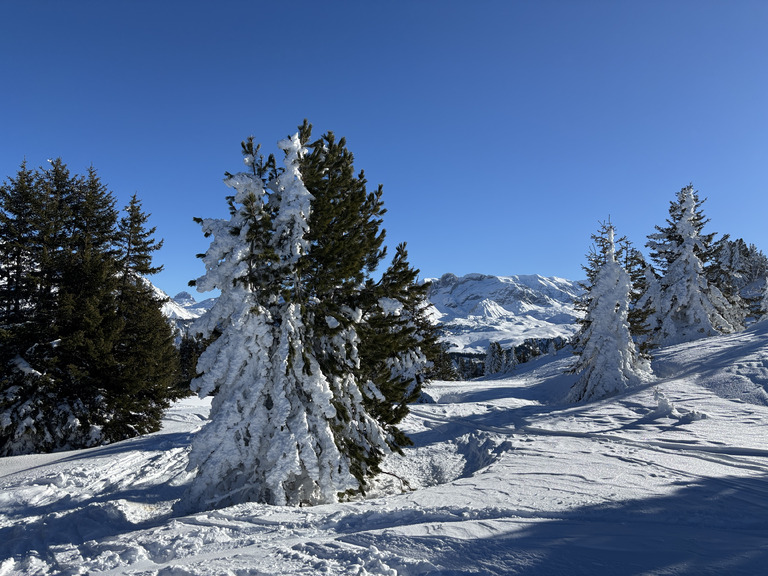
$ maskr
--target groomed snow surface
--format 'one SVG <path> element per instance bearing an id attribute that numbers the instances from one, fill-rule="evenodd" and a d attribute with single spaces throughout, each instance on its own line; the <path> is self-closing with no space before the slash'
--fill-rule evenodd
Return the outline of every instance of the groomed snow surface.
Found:
<path id="1" fill-rule="evenodd" d="M 177 403 L 167 416 L 162 432 L 100 448 L 74 452 L 0 459 L 0 574 L 258 575 L 262 574 L 507 575 L 664 575 L 765 574 L 768 559 L 768 322 L 744 332 L 658 350 L 653 366 L 658 379 L 629 393 L 592 403 L 568 405 L 562 402 L 576 376 L 562 374 L 571 358 L 565 354 L 540 358 L 504 379 L 431 384 L 426 391 L 435 402 L 415 405 L 405 425 L 416 444 L 402 457 L 390 457 L 383 468 L 398 477 L 383 474 L 369 500 L 305 508 L 242 505 L 190 516 L 172 517 L 171 507 L 191 479 L 185 468 L 190 441 L 203 422 L 210 403 L 192 399 Z"/>

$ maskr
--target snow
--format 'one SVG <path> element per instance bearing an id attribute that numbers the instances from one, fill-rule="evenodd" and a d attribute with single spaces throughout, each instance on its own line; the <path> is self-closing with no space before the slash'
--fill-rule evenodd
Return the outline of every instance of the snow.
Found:
<path id="1" fill-rule="evenodd" d="M 443 340 L 448 343 L 450 352 L 485 354 L 490 343 L 497 342 L 505 349 L 519 345 L 526 339 L 560 338 L 567 339 L 574 335 L 581 313 L 575 310 L 574 301 L 583 292 L 578 283 L 560 278 L 535 275 L 497 276 L 474 274 L 458 277 L 452 274 L 446 274 L 432 282 L 428 296 L 436 311 L 435 317 L 444 326 Z"/>
<path id="2" fill-rule="evenodd" d="M 614 228 L 608 225 L 604 246 L 604 260 L 596 274 L 589 290 L 589 297 L 583 330 L 578 333 L 574 346 L 580 356 L 571 371 L 581 374 L 569 394 L 569 401 L 593 400 L 615 394 L 652 379 L 650 364 L 640 356 L 631 335 L 628 320 L 629 298 L 632 289 L 630 276 L 615 259 Z"/>
<path id="3" fill-rule="evenodd" d="M 415 405 L 403 426 L 416 445 L 384 460 L 383 473 L 367 500 L 302 508 L 246 504 L 190 515 L 174 515 L 171 508 L 192 480 L 186 469 L 189 446 L 210 410 L 210 399 L 187 398 L 172 406 L 159 433 L 89 450 L 0 458 L 0 574 L 128 574 L 145 576 L 246 574 L 345 575 L 440 575 L 476 574 L 497 575 L 751 575 L 764 573 L 768 552 L 768 321 L 746 331 L 660 349 L 653 364 L 657 381 L 596 402 L 571 405 L 563 401 L 577 376 L 562 373 L 572 360 L 565 352 L 520 365 L 512 378 L 433 383 L 425 390 L 435 403 Z"/>

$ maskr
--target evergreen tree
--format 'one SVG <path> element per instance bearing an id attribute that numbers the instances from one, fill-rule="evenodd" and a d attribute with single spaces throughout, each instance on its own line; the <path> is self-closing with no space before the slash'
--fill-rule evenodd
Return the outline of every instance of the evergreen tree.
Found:
<path id="1" fill-rule="evenodd" d="M 436 345 L 433 353 L 426 356 L 431 359 L 432 364 L 426 374 L 427 381 L 441 380 L 444 381 L 456 381 L 461 379 L 461 372 L 448 351 L 450 345 L 446 342 L 439 340 L 441 332 L 438 326 L 435 333 Z M 512 366 L 515 366 L 513 361 Z"/>
<path id="2" fill-rule="evenodd" d="M 621 392 L 630 387 L 650 378 L 650 364 L 640 357 L 630 334 L 628 319 L 629 300 L 631 289 L 631 281 L 627 273 L 616 260 L 613 231 L 610 225 L 605 230 L 602 263 L 591 285 L 584 326 L 577 336 L 574 348 L 579 356 L 571 371 L 581 375 L 569 393 L 569 400 L 575 402 L 599 398 Z"/>
<path id="3" fill-rule="evenodd" d="M 228 176 L 226 182 L 238 192 L 231 200 L 231 220 L 201 220 L 205 234 L 215 236 L 203 259 L 208 273 L 196 282 L 199 289 L 218 287 L 222 293 L 211 311 L 197 327 L 206 336 L 218 330 L 220 335 L 205 349 L 198 362 L 199 377 L 192 384 L 203 396 L 216 390 L 210 420 L 193 441 L 189 465 L 198 471 L 180 509 L 210 508 L 251 500 L 284 505 L 314 504 L 336 501 L 340 493 L 359 489 L 387 449 L 384 431 L 366 411 L 355 375 L 359 367 L 356 332 L 328 312 L 333 311 L 344 319 L 345 310 L 320 304 L 302 273 L 313 268 L 308 262 L 310 247 L 308 224 L 314 199 L 303 182 L 300 167 L 304 141 L 298 135 L 279 143 L 286 154 L 284 171 L 266 186 L 274 192 L 269 199 L 260 170 Z M 325 356 L 322 364 L 316 356 L 317 349 L 335 357 L 332 365 Z M 246 154 L 247 165 L 254 161 L 253 155 Z"/>
<path id="4" fill-rule="evenodd" d="M 366 389 L 366 404 L 370 413 L 385 427 L 391 438 L 391 447 L 397 449 L 412 443 L 396 426 L 408 414 L 408 405 L 419 398 L 428 373 L 442 352 L 434 325 L 427 315 L 427 302 L 426 295 L 429 285 L 417 283 L 418 271 L 408 264 L 406 244 L 400 244 L 390 265 L 384 272 L 379 282 L 368 281 L 365 295 L 369 296 L 363 319 L 358 328 L 360 337 L 359 352 L 362 371 L 361 383 L 371 382 L 374 386 Z"/>
<path id="5" fill-rule="evenodd" d="M 125 208 L 125 214 L 120 220 L 117 241 L 117 245 L 119 252 L 118 260 L 121 274 L 124 279 L 128 279 L 132 276 L 150 276 L 162 271 L 163 266 L 154 266 L 152 262 L 152 254 L 162 248 L 163 240 L 155 241 L 156 227 L 146 228 L 150 216 L 142 210 L 142 204 L 135 193 Z"/>
<path id="6" fill-rule="evenodd" d="M 0 315 L 3 327 L 20 326 L 26 319 L 34 292 L 33 272 L 37 264 L 30 240 L 36 231 L 38 198 L 35 183 L 35 175 L 23 162 L 15 178 L 0 186 L 0 243 L 2 260 L 0 264 Z"/>
<path id="7" fill-rule="evenodd" d="M 649 324 L 652 311 L 647 299 L 643 297 L 648 288 L 648 278 L 646 274 L 646 265 L 644 257 L 624 235 L 614 240 L 613 250 L 616 261 L 630 274 L 631 286 L 629 301 L 628 318 L 631 334 L 635 340 L 641 344 L 641 351 L 647 354 L 649 347 L 647 343 L 647 335 L 650 330 Z M 587 264 L 582 267 L 587 276 L 586 282 L 579 284 L 584 291 L 583 295 L 575 304 L 577 309 L 585 312 L 589 307 L 591 296 L 591 289 L 599 273 L 606 261 L 606 255 L 609 242 L 609 235 L 615 234 L 615 228 L 610 220 L 601 222 L 597 232 L 591 236 L 593 243 L 587 254 Z M 586 325 L 587 319 L 582 319 L 581 324 Z"/>
<path id="8" fill-rule="evenodd" d="M 743 327 L 737 324 L 730 304 L 717 287 L 710 285 L 705 274 L 705 263 L 711 259 L 713 252 L 712 242 L 714 234 L 702 234 L 702 228 L 707 221 L 701 212 L 697 193 L 689 186 L 682 189 L 675 202 L 671 203 L 668 227 L 657 227 L 657 233 L 650 235 L 648 245 L 652 250 L 652 256 L 664 272 L 660 282 L 660 297 L 657 305 L 655 323 L 659 327 L 650 339 L 656 344 L 667 345 L 722 333 L 730 333 Z"/>
<path id="9" fill-rule="evenodd" d="M 159 430 L 163 414 L 172 401 L 186 393 L 178 386 L 180 367 L 179 354 L 174 345 L 173 331 L 161 311 L 163 302 L 156 294 L 145 277 L 161 272 L 163 266 L 153 266 L 152 254 L 161 248 L 163 242 L 154 240 L 155 227 L 147 228 L 149 215 L 143 211 L 141 203 L 134 193 L 117 228 L 116 253 L 118 291 L 116 309 L 122 328 L 113 349 L 116 366 L 109 381 L 108 399 L 110 406 L 110 413 L 104 432 L 106 440 L 113 441 Z"/>
<path id="10" fill-rule="evenodd" d="M 75 189 L 78 185 L 78 178 L 71 175 L 66 165 L 60 158 L 51 161 L 47 169 L 38 171 L 36 179 L 39 202 L 35 205 L 38 212 L 38 227 L 30 239 L 37 263 L 35 273 L 36 292 L 32 308 L 33 314 L 31 319 L 34 323 L 36 332 L 55 331 L 54 319 L 56 315 L 58 303 L 57 298 L 62 275 L 67 266 L 65 259 L 68 258 L 73 219 L 72 210 L 72 200 L 75 196 Z"/>
<path id="11" fill-rule="evenodd" d="M 685 242 L 683 231 L 687 234 L 693 233 L 697 238 L 694 250 L 699 260 L 705 265 L 711 261 L 715 249 L 714 244 L 715 233 L 704 234 L 703 230 L 708 221 L 703 212 L 702 207 L 706 200 L 700 200 L 697 192 L 690 183 L 678 192 L 674 201 L 670 201 L 669 212 L 670 216 L 666 221 L 666 226 L 655 226 L 656 232 L 649 235 L 646 245 L 651 251 L 650 255 L 658 274 L 662 277 L 666 275 L 668 269 L 679 256 L 679 247 Z M 680 230 L 682 220 L 686 222 L 684 230 Z"/>
<path id="12" fill-rule="evenodd" d="M 501 373 L 505 368 L 505 355 L 501 345 L 497 342 L 491 342 L 487 350 L 484 368 L 484 375 L 491 375 Z"/>
<path id="13" fill-rule="evenodd" d="M 660 326 L 660 318 L 656 311 L 660 309 L 661 295 L 661 284 L 651 263 L 646 263 L 643 276 L 642 289 L 634 309 L 638 310 L 636 323 L 640 325 L 640 329 L 632 329 L 631 316 L 630 323 L 631 330 L 638 343 L 640 352 L 647 356 L 653 345 L 653 339 Z"/>
<path id="14" fill-rule="evenodd" d="M 161 374 L 173 367 L 176 353 L 171 344 L 169 327 L 160 313 L 158 301 L 147 299 L 146 283 L 140 297 L 128 299 L 119 282 L 126 279 L 120 266 L 115 200 L 92 167 L 84 177 L 72 175 L 59 158 L 33 175 L 23 166 L 17 178 L 3 188 L 0 230 L 9 240 L 22 229 L 28 237 L 25 244 L 13 241 L 0 244 L 1 261 L 13 263 L 6 277 L 3 308 L 12 324 L 4 339 L 0 388 L 0 454 L 5 455 L 91 446 L 158 429 L 160 416 L 154 406 L 167 407 L 152 395 L 164 387 Z M 137 312 L 150 301 L 154 322 L 147 325 L 147 313 Z"/>
<path id="15" fill-rule="evenodd" d="M 726 234 L 715 245 L 714 256 L 706 271 L 708 282 L 718 288 L 730 304 L 731 314 L 727 319 L 734 325 L 743 325 L 759 317 L 759 311 L 762 287 L 768 266 L 768 258 L 753 245 L 747 245 L 743 239 L 731 240 Z"/>
<path id="16" fill-rule="evenodd" d="M 76 178 L 65 199 L 70 217 L 67 222 L 68 238 L 60 253 L 61 267 L 59 286 L 56 294 L 57 308 L 56 323 L 58 343 L 51 351 L 52 362 L 49 370 L 71 404 L 83 404 L 83 413 L 78 416 L 85 437 L 100 441 L 100 430 L 91 430 L 93 425 L 100 429 L 108 418 L 107 384 L 116 367 L 112 352 L 122 328 L 116 309 L 116 270 L 113 250 L 117 217 L 114 198 L 91 168 L 85 178 Z"/>
<path id="17" fill-rule="evenodd" d="M 408 442 L 395 426 L 407 412 L 407 402 L 418 396 L 421 386 L 440 351 L 434 326 L 426 316 L 426 285 L 417 285 L 417 271 L 408 265 L 405 247 L 401 247 L 379 283 L 371 282 L 371 274 L 387 254 L 383 246 L 385 232 L 381 227 L 383 214 L 382 186 L 368 193 L 364 171 L 355 175 L 354 159 L 343 138 L 337 140 L 331 131 L 310 144 L 311 126 L 305 121 L 299 130 L 300 139 L 309 149 L 299 162 L 302 178 L 313 199 L 308 232 L 308 255 L 300 269 L 300 277 L 308 299 L 312 304 L 312 326 L 314 353 L 325 373 L 355 380 L 380 424 L 390 433 L 390 447 L 396 449 Z M 344 357 L 340 346 L 359 348 L 359 366 L 351 366 L 338 360 Z M 377 470 L 379 454 L 373 453 L 365 457 L 361 470 Z M 395 353 L 370 353 L 377 345 L 366 341 L 367 337 L 382 338 L 381 345 Z M 385 356 L 389 367 L 377 376 L 375 366 Z M 388 310 L 395 310 L 402 305 L 401 315 L 388 314 Z M 355 471 L 356 475 L 362 484 L 363 473 Z"/>

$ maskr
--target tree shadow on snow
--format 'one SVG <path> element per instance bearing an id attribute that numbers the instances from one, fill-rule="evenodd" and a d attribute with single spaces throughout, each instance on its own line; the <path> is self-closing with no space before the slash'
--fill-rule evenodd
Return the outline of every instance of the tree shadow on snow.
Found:
<path id="1" fill-rule="evenodd" d="M 668 575 L 685 576 L 763 574 L 768 563 L 768 476 L 748 478 L 736 477 L 713 478 L 682 487 L 671 495 L 583 507 L 560 514 L 557 518 L 526 520 L 524 515 L 510 509 L 502 520 L 497 509 L 491 520 L 482 518 L 469 523 L 457 520 L 457 532 L 467 536 L 460 538 L 445 536 L 439 532 L 451 532 L 445 513 L 439 513 L 433 520 L 437 534 L 426 536 L 414 535 L 412 529 L 401 535 L 395 530 L 357 533 L 341 537 L 341 541 L 357 546 L 378 549 L 389 567 L 396 569 L 398 574 L 455 576 L 467 574 L 538 576 L 566 575 L 613 576 Z M 390 528 L 409 524 L 393 513 Z M 418 524 L 430 524 L 429 511 L 418 518 Z M 492 536 L 471 536 L 491 532 Z"/>

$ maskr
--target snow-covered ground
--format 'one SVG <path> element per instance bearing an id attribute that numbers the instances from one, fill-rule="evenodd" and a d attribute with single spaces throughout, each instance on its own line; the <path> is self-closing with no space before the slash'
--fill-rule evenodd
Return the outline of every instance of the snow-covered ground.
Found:
<path id="1" fill-rule="evenodd" d="M 538 358 L 505 379 L 432 384 L 427 392 L 436 403 L 415 405 L 405 425 L 416 446 L 385 461 L 385 474 L 368 500 L 309 508 L 286 508 L 252 504 L 176 518 L 170 508 L 190 480 L 184 462 L 190 439 L 202 423 L 209 404 L 192 398 L 178 403 L 169 411 L 162 432 L 100 448 L 74 452 L 0 459 L 0 576 L 12 574 L 257 575 L 264 574 L 513 575 L 766 574 L 768 553 L 768 322 L 748 331 L 660 350 L 654 363 L 658 381 L 620 397 L 579 405 L 561 403 L 575 377 L 563 374 L 569 356 Z"/>

